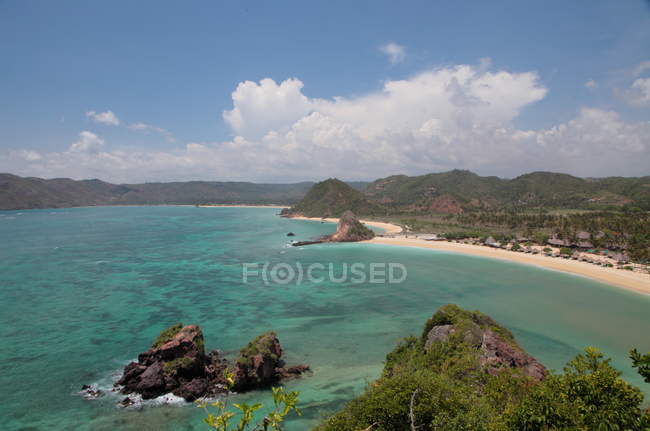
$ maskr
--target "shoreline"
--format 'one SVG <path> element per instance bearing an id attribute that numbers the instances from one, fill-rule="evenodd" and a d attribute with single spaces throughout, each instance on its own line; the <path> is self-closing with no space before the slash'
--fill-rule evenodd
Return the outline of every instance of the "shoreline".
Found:
<path id="1" fill-rule="evenodd" d="M 417 238 L 395 237 L 376 237 L 362 243 L 407 247 L 413 247 L 496 259 L 523 264 L 531 265 L 581 276 L 619 288 L 643 294 L 650 295 L 650 274 L 646 274 L 598 266 L 584 262 L 544 256 L 527 254 L 483 246 L 442 241 L 428 241 Z M 360 221 L 365 224 L 387 230 L 385 234 L 394 235 L 402 232 L 402 228 L 394 224 L 365 220 Z M 337 222 L 337 218 L 326 218 L 290 217 L 295 219 L 316 221 Z"/>
<path id="2" fill-rule="evenodd" d="M 360 219 L 361 223 L 384 229 L 386 234 L 397 234 L 402 232 L 402 227 L 391 223 L 382 222 L 367 220 Z M 337 218 L 322 218 L 299 216 L 292 216 L 287 218 L 299 220 L 320 221 L 331 223 L 338 223 L 339 219 Z"/>
<path id="3" fill-rule="evenodd" d="M 190 206 L 195 206 L 201 208 L 212 208 L 216 207 L 235 208 L 277 208 L 275 209 L 287 208 L 290 206 L 286 205 L 280 205 L 270 204 L 268 205 L 260 204 L 208 204 L 206 205 L 187 205 Z"/>

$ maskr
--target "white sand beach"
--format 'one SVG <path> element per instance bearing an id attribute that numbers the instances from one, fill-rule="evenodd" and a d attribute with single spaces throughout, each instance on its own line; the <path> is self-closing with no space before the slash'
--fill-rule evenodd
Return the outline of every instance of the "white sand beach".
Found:
<path id="1" fill-rule="evenodd" d="M 365 243 L 414 247 L 486 257 L 539 266 L 551 269 L 588 277 L 597 281 L 644 294 L 650 294 L 650 275 L 637 272 L 599 266 L 590 263 L 541 255 L 527 254 L 484 246 L 442 241 L 428 241 L 423 239 L 399 235 L 394 237 L 388 236 L 379 236 Z M 402 232 L 402 227 L 390 223 L 364 220 L 360 220 L 365 224 L 384 229 L 386 235 L 395 235 Z M 338 223 L 336 218 L 320 218 L 292 217 L 298 219 Z"/>

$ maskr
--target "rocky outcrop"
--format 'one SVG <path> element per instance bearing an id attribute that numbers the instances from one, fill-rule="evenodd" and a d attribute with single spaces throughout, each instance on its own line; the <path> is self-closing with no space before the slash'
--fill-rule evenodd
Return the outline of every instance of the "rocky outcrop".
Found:
<path id="1" fill-rule="evenodd" d="M 461 309 L 454 305 L 447 305 L 440 308 L 427 323 L 423 337 L 425 350 L 429 351 L 434 348 L 436 343 L 461 343 L 477 351 L 478 364 L 487 372 L 493 375 L 507 368 L 520 370 L 522 374 L 527 376 L 537 381 L 543 380 L 546 374 L 546 368 L 534 358 L 525 352 L 515 341 L 511 333 L 505 328 L 499 325 L 491 318 L 479 312 L 472 312 Z"/>
<path id="2" fill-rule="evenodd" d="M 515 368 L 521 370 L 523 374 L 528 376 L 538 381 L 543 380 L 546 374 L 546 368 L 534 358 L 528 354 L 518 346 L 500 336 L 490 329 L 486 329 L 483 333 L 482 338 L 482 343 L 480 347 L 481 353 L 479 357 L 479 362 L 489 373 L 494 375 L 504 368 Z"/>
<path id="3" fill-rule="evenodd" d="M 116 385 L 123 394 L 138 393 L 144 399 L 151 399 L 168 393 L 172 393 L 189 401 L 205 396 L 213 396 L 226 391 L 224 371 L 229 370 L 235 375 L 235 389 L 239 391 L 261 388 L 278 382 L 284 378 L 296 377 L 308 370 L 308 366 L 300 365 L 295 367 L 285 368 L 281 359 L 282 349 L 276 334 L 271 332 L 263 334 L 252 341 L 242 350 L 235 364 L 231 365 L 218 351 L 205 352 L 203 335 L 201 329 L 195 325 L 184 326 L 179 323 L 168 328 L 160 334 L 150 349 L 138 356 L 138 361 L 128 364 Z"/>
<path id="4" fill-rule="evenodd" d="M 356 216 L 351 211 L 347 210 L 343 214 L 339 220 L 336 232 L 332 235 L 326 238 L 327 241 L 334 242 L 350 242 L 368 240 L 374 238 L 374 232 L 362 224 Z"/>

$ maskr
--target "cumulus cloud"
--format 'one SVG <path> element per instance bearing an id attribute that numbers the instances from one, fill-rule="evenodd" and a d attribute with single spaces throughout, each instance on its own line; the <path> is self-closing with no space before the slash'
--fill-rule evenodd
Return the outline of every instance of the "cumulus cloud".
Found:
<path id="1" fill-rule="evenodd" d="M 650 78 L 639 78 L 634 81 L 629 89 L 624 93 L 624 97 L 627 102 L 632 105 L 641 107 L 650 106 Z"/>
<path id="2" fill-rule="evenodd" d="M 69 150 L 71 152 L 91 152 L 98 151 L 104 144 L 104 140 L 100 138 L 95 134 L 89 131 L 83 131 L 79 133 L 79 139 L 70 145 Z"/>
<path id="3" fill-rule="evenodd" d="M 379 47 L 379 49 L 382 53 L 386 55 L 391 64 L 396 64 L 400 63 L 404 61 L 406 56 L 406 47 L 393 42 L 390 42 Z"/>
<path id="4" fill-rule="evenodd" d="M 616 112 L 584 107 L 573 119 L 545 129 L 527 130 L 516 127 L 516 120 L 525 108 L 543 99 L 548 92 L 534 72 L 489 71 L 489 66 L 462 65 L 426 70 L 407 79 L 388 81 L 377 91 L 359 97 L 326 99 L 311 98 L 302 93 L 303 83 L 294 78 L 278 83 L 270 79 L 241 82 L 233 93 L 233 108 L 222 114 L 235 137 L 224 142 L 192 142 L 168 151 L 133 149 L 106 149 L 101 138 L 84 131 L 67 152 L 41 154 L 41 159 L 30 161 L 16 154 L 0 155 L 0 170 L 10 170 L 19 174 L 47 176 L 99 177 L 118 182 L 212 179 L 267 181 L 295 181 L 336 176 L 348 179 L 372 179 L 398 173 L 417 174 L 459 168 L 470 169 L 482 174 L 514 175 L 535 170 L 561 171 L 586 176 L 623 175 L 645 175 L 650 164 L 650 122 L 625 122 Z M 154 130 L 145 125 L 131 125 L 134 130 Z"/>
<path id="5" fill-rule="evenodd" d="M 110 110 L 105 112 L 100 112 L 90 111 L 86 112 L 85 116 L 95 122 L 107 125 L 119 126 L 120 122 L 119 118 Z"/>
<path id="6" fill-rule="evenodd" d="M 253 138 L 260 138 L 266 133 L 271 130 L 283 131 L 285 127 L 294 123 L 307 114 L 313 109 L 312 104 L 308 98 L 302 94 L 303 83 L 297 79 L 288 79 L 278 84 L 274 80 L 266 78 L 257 83 L 249 81 L 241 82 L 232 94 L 233 104 L 233 109 L 223 113 L 223 120 L 238 134 Z"/>

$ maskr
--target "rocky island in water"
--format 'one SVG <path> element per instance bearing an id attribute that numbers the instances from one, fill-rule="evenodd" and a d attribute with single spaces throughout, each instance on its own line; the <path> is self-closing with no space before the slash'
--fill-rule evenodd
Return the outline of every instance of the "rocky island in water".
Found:
<path id="1" fill-rule="evenodd" d="M 125 367 L 121 377 L 115 384 L 115 389 L 124 395 L 137 394 L 143 399 L 152 399 L 170 393 L 190 401 L 203 397 L 214 397 L 227 392 L 225 375 L 228 370 L 234 378 L 233 390 L 239 392 L 268 387 L 289 378 L 297 377 L 309 370 L 309 366 L 304 364 L 287 367 L 282 358 L 283 351 L 278 338 L 274 332 L 263 333 L 250 342 L 241 350 L 236 360 L 231 363 L 219 350 L 205 351 L 203 334 L 199 326 L 178 323 L 164 330 L 157 338 L 149 349 L 138 356 L 137 362 L 131 362 Z M 102 394 L 89 386 L 83 386 L 88 398 L 96 398 Z M 125 407 L 133 404 L 134 400 L 128 396 L 119 403 Z"/>

